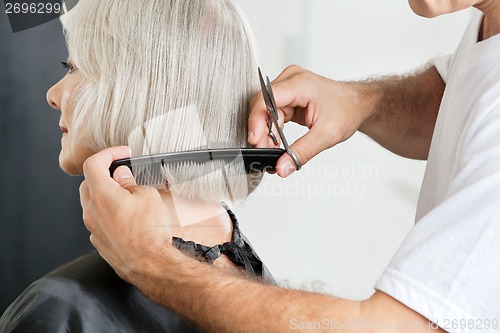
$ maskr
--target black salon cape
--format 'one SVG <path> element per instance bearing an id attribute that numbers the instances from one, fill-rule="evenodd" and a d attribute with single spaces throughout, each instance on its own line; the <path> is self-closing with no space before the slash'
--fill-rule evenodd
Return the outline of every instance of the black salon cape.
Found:
<path id="1" fill-rule="evenodd" d="M 94 251 L 67 264 L 35 282 L 9 307 L 0 319 L 0 332 L 31 333 L 96 333 L 181 332 L 200 332 L 196 327 L 165 308 L 158 305 L 141 294 L 138 289 L 122 280 L 102 258 Z"/>
<path id="2" fill-rule="evenodd" d="M 121 279 L 95 250 L 57 269 L 35 282 L 23 292 L 5 312 L 0 319 L 0 333 L 165 333 L 169 332 L 178 333 L 200 332 L 194 325 L 165 308 L 158 305 L 141 294 L 138 289 Z M 194 256 L 203 261 L 212 262 L 219 255 L 224 254 L 236 265 L 240 267 L 251 277 L 255 277 L 268 284 L 276 283 L 266 266 L 262 262 L 248 240 L 241 232 L 236 216 L 225 206 L 233 225 L 232 241 L 210 248 L 191 242 L 186 242 L 179 238 L 174 237 L 173 244 L 186 254 Z"/>

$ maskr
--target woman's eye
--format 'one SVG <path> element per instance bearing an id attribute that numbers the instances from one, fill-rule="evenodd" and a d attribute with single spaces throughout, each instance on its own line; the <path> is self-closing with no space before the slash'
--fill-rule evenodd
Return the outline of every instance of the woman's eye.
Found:
<path id="1" fill-rule="evenodd" d="M 69 74 L 74 73 L 72 72 L 76 71 L 76 69 L 73 64 L 70 63 L 65 61 L 61 61 L 62 66 L 67 69 Z"/>

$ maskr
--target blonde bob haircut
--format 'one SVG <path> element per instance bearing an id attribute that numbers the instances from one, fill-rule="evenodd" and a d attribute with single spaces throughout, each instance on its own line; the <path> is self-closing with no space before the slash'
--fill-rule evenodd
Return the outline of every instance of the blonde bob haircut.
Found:
<path id="1" fill-rule="evenodd" d="M 250 30 L 233 0 L 80 0 L 77 5 L 61 18 L 70 57 L 84 79 L 77 92 L 72 119 L 74 131 L 82 142 L 97 151 L 113 146 L 130 145 L 134 156 L 206 148 L 247 147 L 247 125 L 249 100 L 258 90 L 256 51 Z M 200 166 L 188 164 L 163 172 L 172 192 L 183 197 L 214 201 L 243 200 L 260 182 L 263 174 L 257 173 L 247 177 L 240 162 L 210 168 L 209 172 L 200 171 Z"/>

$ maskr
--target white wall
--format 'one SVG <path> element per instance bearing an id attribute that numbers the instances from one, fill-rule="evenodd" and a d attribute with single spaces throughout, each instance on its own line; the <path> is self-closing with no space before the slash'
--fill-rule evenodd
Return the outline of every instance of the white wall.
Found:
<path id="1" fill-rule="evenodd" d="M 412 226 L 425 163 L 403 159 L 385 151 L 365 136 L 357 133 L 351 140 L 319 156 L 300 171 L 284 181 L 268 174 L 259 190 L 243 205 L 235 209 L 243 228 L 264 261 L 277 278 L 288 280 L 293 287 L 321 280 L 322 290 L 344 297 L 360 298 L 367 297 L 373 292 L 373 285 Z M 262 51 L 265 72 L 273 79 L 289 64 L 295 63 L 328 77 L 340 80 L 352 80 L 385 74 L 403 73 L 416 68 L 437 55 L 452 52 L 457 45 L 471 15 L 470 11 L 429 20 L 417 17 L 404 0 L 239 0 L 253 28 Z M 285 133 L 291 141 L 305 131 L 293 125 L 285 127 Z"/>

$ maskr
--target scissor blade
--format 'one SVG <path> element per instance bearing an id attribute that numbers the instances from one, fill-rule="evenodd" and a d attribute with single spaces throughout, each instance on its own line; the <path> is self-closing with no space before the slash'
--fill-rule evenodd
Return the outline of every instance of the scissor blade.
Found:
<path id="1" fill-rule="evenodd" d="M 297 157 L 290 148 L 284 135 L 283 130 L 279 126 L 279 122 L 277 109 L 271 84 L 269 77 L 267 77 L 267 88 L 264 81 L 260 68 L 258 68 L 259 76 L 263 95 L 268 111 L 271 115 L 271 119 L 275 126 L 278 132 L 278 134 L 284 146 L 286 151 L 291 157 L 296 165 L 298 171 L 300 170 L 302 165 L 301 164 Z M 270 126 L 269 130 L 272 134 L 271 127 L 271 123 Z M 272 140 L 276 141 L 275 139 Z"/>
<path id="2" fill-rule="evenodd" d="M 269 95 L 269 93 L 263 78 L 260 68 L 258 69 L 259 73 L 259 77 L 263 95 L 266 106 L 269 112 L 272 113 L 273 109 L 273 105 Z"/>
<path id="3" fill-rule="evenodd" d="M 267 81 L 267 87 L 269 95 L 269 98 L 272 106 L 272 110 L 271 113 L 276 123 L 276 126 L 278 126 L 278 122 L 279 122 L 277 109 L 275 100 L 274 95 L 272 89 L 271 83 L 269 77 L 266 77 Z"/>
<path id="4" fill-rule="evenodd" d="M 267 83 L 268 91 L 270 99 L 273 108 L 277 113 L 277 109 L 275 100 L 271 84 L 269 77 L 267 75 L 266 80 L 267 78 Z"/>

